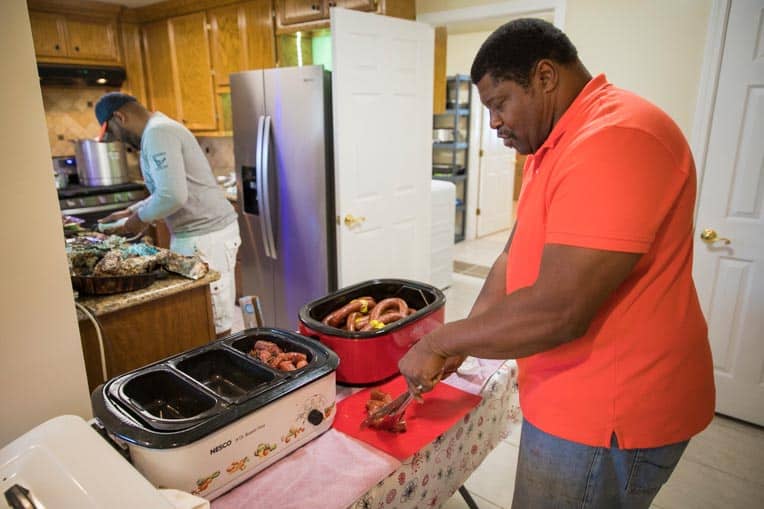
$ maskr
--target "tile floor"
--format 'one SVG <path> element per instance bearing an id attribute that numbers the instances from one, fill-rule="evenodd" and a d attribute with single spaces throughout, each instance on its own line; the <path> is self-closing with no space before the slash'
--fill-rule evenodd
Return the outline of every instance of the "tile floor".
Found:
<path id="1" fill-rule="evenodd" d="M 750 509 L 764 507 L 764 428 L 750 425 L 717 415 L 709 427 L 692 440 L 672 477 L 657 496 L 652 507 L 658 509 Z M 466 317 L 481 288 L 488 269 L 505 244 L 510 231 L 504 231 L 477 240 L 458 243 L 454 248 L 455 271 L 452 284 L 445 292 L 447 299 L 445 314 L 446 322 Z M 499 444 L 467 481 L 465 485 L 480 509 L 508 509 L 511 505 L 518 452 L 519 434 L 513 434 Z M 465 509 L 469 507 L 457 492 L 442 508 L 447 509 Z M 240 313 L 236 312 L 233 331 L 241 330 L 242 325 Z"/>

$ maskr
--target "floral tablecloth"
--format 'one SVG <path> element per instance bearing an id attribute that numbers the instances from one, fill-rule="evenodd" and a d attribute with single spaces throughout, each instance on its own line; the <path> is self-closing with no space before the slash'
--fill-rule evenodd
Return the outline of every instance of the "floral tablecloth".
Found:
<path id="1" fill-rule="evenodd" d="M 482 402 L 455 425 L 412 456 L 402 462 L 333 428 L 212 502 L 212 509 L 303 509 L 307 507 L 314 509 L 392 509 L 437 508 L 448 500 L 500 441 L 511 434 L 519 434 L 521 417 L 516 377 L 517 370 L 515 361 L 476 360 L 476 367 L 467 375 L 453 375 L 442 382 L 483 397 Z M 359 389 L 338 388 L 338 401 Z"/>
<path id="2" fill-rule="evenodd" d="M 457 424 L 404 462 L 395 470 L 366 492 L 361 498 L 351 505 L 351 509 L 380 509 L 387 508 L 406 509 L 439 507 L 449 499 L 501 440 L 512 434 L 520 432 L 521 417 L 516 378 L 517 369 L 514 361 L 507 361 L 486 379 L 478 376 L 471 383 L 451 376 L 446 382 L 470 392 L 480 393 L 484 400 Z M 490 361 L 481 361 L 483 368 L 489 371 L 492 367 Z M 484 379 L 484 385 L 476 392 L 474 384 Z"/>

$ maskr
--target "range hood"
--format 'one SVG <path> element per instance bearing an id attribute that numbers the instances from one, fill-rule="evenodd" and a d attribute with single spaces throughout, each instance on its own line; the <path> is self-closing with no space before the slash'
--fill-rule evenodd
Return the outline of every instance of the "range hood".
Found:
<path id="1" fill-rule="evenodd" d="M 74 86 L 89 86 L 120 87 L 126 78 L 125 68 L 109 66 L 92 66 L 57 64 L 48 64 L 40 63 L 38 66 L 38 73 L 41 85 Z"/>

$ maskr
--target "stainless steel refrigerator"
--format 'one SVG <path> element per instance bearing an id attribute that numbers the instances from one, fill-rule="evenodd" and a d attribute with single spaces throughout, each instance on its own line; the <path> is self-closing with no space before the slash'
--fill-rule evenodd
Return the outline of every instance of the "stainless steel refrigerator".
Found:
<path id="1" fill-rule="evenodd" d="M 303 305 L 336 289 L 336 262 L 330 74 L 319 65 L 239 72 L 230 76 L 234 146 L 242 244 L 240 250 L 240 276 L 243 295 L 259 295 L 264 325 L 296 330 L 299 310 Z"/>

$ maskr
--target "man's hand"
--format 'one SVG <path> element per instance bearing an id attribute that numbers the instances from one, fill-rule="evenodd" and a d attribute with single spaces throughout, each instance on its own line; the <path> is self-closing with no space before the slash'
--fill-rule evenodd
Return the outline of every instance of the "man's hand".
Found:
<path id="1" fill-rule="evenodd" d="M 129 209 L 122 209 L 111 214 L 105 217 L 98 220 L 98 223 L 111 223 L 130 216 L 133 212 Z"/>
<path id="2" fill-rule="evenodd" d="M 98 223 L 102 225 L 108 225 L 108 228 L 102 228 L 103 233 L 124 235 L 141 233 L 149 226 L 141 220 L 137 213 L 128 209 L 124 209 L 113 213 L 99 220 Z M 125 221 L 120 225 L 110 225 L 118 221 Z"/>
<path id="3" fill-rule="evenodd" d="M 148 226 L 148 224 L 143 222 L 140 218 L 137 212 L 132 212 L 129 216 L 122 229 L 122 231 L 134 234 L 142 233 Z"/>
<path id="4" fill-rule="evenodd" d="M 442 378 L 445 378 L 457 371 L 462 364 L 466 358 L 466 356 L 452 356 L 447 358 L 444 365 Z"/>
<path id="5" fill-rule="evenodd" d="M 414 344 L 411 348 L 399 361 L 398 366 L 401 373 L 405 377 L 412 392 L 416 395 L 432 390 L 442 377 L 448 356 L 433 349 L 428 336 L 424 336 L 421 340 Z"/>

